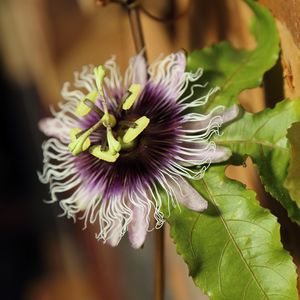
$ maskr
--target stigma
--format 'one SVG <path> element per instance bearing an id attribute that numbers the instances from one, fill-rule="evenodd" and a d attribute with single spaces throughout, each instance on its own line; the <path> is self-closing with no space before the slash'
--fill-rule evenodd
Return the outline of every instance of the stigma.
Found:
<path id="1" fill-rule="evenodd" d="M 127 152 L 131 150 L 137 143 L 137 140 L 150 123 L 150 119 L 146 116 L 140 116 L 130 122 L 125 119 L 118 120 L 115 115 L 108 111 L 107 99 L 103 85 L 105 74 L 105 70 L 103 66 L 99 66 L 94 69 L 94 78 L 96 85 L 96 89 L 91 91 L 82 99 L 77 107 L 75 112 L 78 117 L 86 117 L 91 111 L 96 112 L 99 116 L 99 121 L 86 130 L 82 130 L 79 128 L 72 128 L 70 134 L 70 139 L 71 141 L 68 147 L 71 153 L 76 156 L 83 152 L 89 151 L 90 154 L 99 159 L 111 163 L 116 162 L 123 150 Z M 128 89 L 118 108 L 123 110 L 125 114 L 120 115 L 126 115 L 134 105 L 138 99 L 142 90 L 141 85 L 137 83 L 133 83 Z M 106 130 L 106 134 L 101 144 L 92 144 L 90 137 L 91 134 L 100 128 L 102 126 L 102 130 Z M 114 130 L 114 128 L 119 128 L 119 126 L 123 128 L 122 130 Z M 129 124 L 129 125 L 124 128 L 124 124 Z"/>

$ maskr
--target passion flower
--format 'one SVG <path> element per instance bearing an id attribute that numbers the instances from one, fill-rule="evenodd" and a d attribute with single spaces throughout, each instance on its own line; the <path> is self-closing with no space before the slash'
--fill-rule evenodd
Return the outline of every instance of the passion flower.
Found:
<path id="1" fill-rule="evenodd" d="M 212 135 L 219 134 L 219 129 L 222 124 L 235 118 L 238 113 L 238 106 L 226 110 L 220 105 L 207 114 L 199 114 L 195 109 L 206 104 L 210 96 L 218 90 L 214 87 L 204 96 L 196 98 L 195 91 L 207 85 L 198 83 L 203 70 L 192 73 L 185 71 L 186 61 L 185 55 L 179 52 L 158 60 L 148 68 L 142 54 L 132 58 L 123 81 L 114 57 L 100 67 L 85 66 L 80 73 L 75 73 L 74 85 L 78 90 L 69 90 L 70 83 L 66 83 L 61 91 L 65 101 L 59 104 L 60 111 L 53 111 L 54 118 L 48 118 L 40 121 L 40 128 L 46 135 L 53 136 L 43 143 L 44 163 L 43 171 L 38 176 L 43 183 L 49 183 L 52 203 L 58 200 L 65 216 L 75 219 L 81 211 L 86 227 L 89 222 L 98 224 L 99 229 L 95 236 L 115 247 L 127 230 L 133 247 L 138 248 L 142 246 L 149 227 L 151 210 L 153 212 L 157 228 L 162 226 L 164 219 L 161 211 L 162 199 L 158 190 L 164 189 L 170 204 L 175 206 L 178 202 L 196 211 L 203 211 L 207 206 L 207 202 L 185 179 L 200 179 L 210 164 L 227 160 L 231 154 L 229 149 L 217 146 L 211 139 Z"/>

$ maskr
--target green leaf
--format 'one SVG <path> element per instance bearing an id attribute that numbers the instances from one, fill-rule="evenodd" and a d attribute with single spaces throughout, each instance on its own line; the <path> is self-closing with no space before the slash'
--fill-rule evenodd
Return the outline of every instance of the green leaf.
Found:
<path id="1" fill-rule="evenodd" d="M 167 220 L 171 227 L 171 235 L 176 245 L 178 253 L 183 256 L 196 285 L 200 287 L 212 299 L 229 300 L 253 299 L 257 300 L 264 299 L 284 300 L 291 299 L 298 299 L 296 285 L 296 271 L 291 258 L 281 245 L 279 227 L 275 217 L 267 210 L 259 206 L 253 191 L 247 190 L 241 183 L 225 178 L 223 166 L 213 166 L 207 172 L 204 179 L 192 182 L 193 186 L 209 201 L 209 207 L 204 213 L 193 212 L 183 207 L 173 209 Z"/>
<path id="2" fill-rule="evenodd" d="M 291 155 L 290 162 L 288 170 L 288 175 L 285 182 L 284 181 L 284 185 L 288 190 L 290 194 L 292 199 L 297 202 L 296 203 L 300 209 L 300 158 L 299 160 L 300 154 L 300 123 L 298 122 L 299 123 L 295 123 L 289 128 L 287 136 L 291 145 Z"/>
<path id="3" fill-rule="evenodd" d="M 226 127 L 223 131 L 222 135 L 215 138 L 215 142 L 219 145 L 226 146 L 230 148 L 234 154 L 233 163 L 241 164 L 245 156 L 250 156 L 257 167 L 263 184 L 266 190 L 284 206 L 288 212 L 290 218 L 300 224 L 300 211 L 296 204 L 291 198 L 284 184 L 287 174 L 287 170 L 290 158 L 290 148 L 288 140 L 286 136 L 288 128 L 295 122 L 300 120 L 300 99 L 292 101 L 286 100 L 278 103 L 274 109 L 268 109 L 256 114 L 245 113 L 242 118 Z"/>
<path id="4" fill-rule="evenodd" d="M 218 105 L 222 105 L 229 106 L 237 102 L 237 97 L 242 90 L 246 89 L 256 87 L 261 83 L 263 74 L 275 64 L 278 58 L 279 48 L 279 39 L 274 21 L 267 9 L 252 1 L 248 0 L 246 2 L 252 10 L 254 14 L 254 19 L 251 28 L 256 40 L 257 44 L 255 49 L 251 51 L 234 49 L 231 45 L 226 42 L 221 43 L 211 47 L 195 51 L 188 55 L 187 71 L 195 71 L 200 67 L 204 69 L 204 78 L 209 81 L 209 86 L 219 86 L 220 90 L 213 99 L 212 96 L 206 107 L 206 110 Z M 206 94 L 207 90 L 197 91 Z"/>

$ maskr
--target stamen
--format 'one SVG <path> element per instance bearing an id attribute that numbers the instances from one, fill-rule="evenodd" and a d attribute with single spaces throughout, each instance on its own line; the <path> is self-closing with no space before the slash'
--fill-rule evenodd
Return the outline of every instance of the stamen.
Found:
<path id="1" fill-rule="evenodd" d="M 102 147 L 98 145 L 97 145 L 90 147 L 89 152 L 94 156 L 102 160 L 109 162 L 115 162 L 118 158 L 120 154 L 118 153 L 111 153 L 110 151 L 106 151 L 102 150 Z"/>
<path id="2" fill-rule="evenodd" d="M 121 149 L 121 144 L 113 135 L 111 128 L 107 128 L 107 141 L 109 146 L 109 150 L 111 153 L 115 153 L 120 151 Z"/>
<path id="3" fill-rule="evenodd" d="M 71 141 L 73 141 L 68 145 L 69 149 L 72 153 L 75 156 L 84 151 L 88 149 L 91 143 L 88 135 L 83 134 L 80 128 L 72 128 L 70 132 Z M 78 134 L 80 134 L 79 138 L 78 135 Z"/>
<path id="4" fill-rule="evenodd" d="M 101 146 L 98 148 L 91 147 L 90 152 L 96 154 L 94 156 L 98 157 L 107 161 L 115 161 L 119 155 L 118 153 L 121 149 L 121 144 L 113 135 L 111 128 L 116 125 L 116 120 L 113 115 L 109 114 L 105 97 L 103 87 L 103 82 L 105 75 L 105 70 L 102 65 L 94 68 L 94 73 L 97 89 L 99 91 L 92 91 L 81 101 L 76 110 L 76 113 L 80 116 L 84 116 L 92 110 L 96 112 L 100 115 L 102 115 L 101 109 L 95 104 L 98 98 L 98 93 L 100 96 L 104 113 L 101 119 L 94 125 L 86 131 L 82 131 L 78 128 L 71 129 L 71 142 L 68 146 L 73 155 L 77 155 L 89 148 L 91 143 L 89 137 L 91 133 L 95 130 L 101 125 L 105 126 L 107 129 L 107 139 L 109 151 L 103 151 L 104 147 L 102 149 Z M 136 87 L 134 90 L 136 94 Z"/>
<path id="5" fill-rule="evenodd" d="M 71 139 L 71 143 L 67 146 L 72 153 L 75 156 L 86 150 L 87 150 L 90 145 L 89 137 L 91 133 L 97 129 L 101 124 L 102 126 L 102 121 L 100 120 L 90 128 L 88 130 L 81 132 L 81 129 L 77 128 L 72 128 L 70 134 Z"/>
<path id="6" fill-rule="evenodd" d="M 114 127 L 116 124 L 116 119 L 113 114 L 103 115 L 103 114 L 102 110 L 96 105 L 94 104 L 93 100 L 91 100 L 87 98 L 86 97 L 83 101 L 83 103 L 80 103 L 77 109 L 78 109 L 78 115 L 83 116 L 90 112 L 90 110 L 91 110 L 95 111 L 98 115 L 102 116 L 102 119 L 101 119 L 104 126 L 107 127 L 109 123 L 111 127 Z M 80 108 L 80 112 L 79 110 Z M 83 111 L 84 109 L 84 113 Z"/>
<path id="7" fill-rule="evenodd" d="M 137 124 L 133 121 L 122 120 L 118 122 L 118 125 L 122 127 L 131 128 L 136 128 L 137 126 Z"/>
<path id="8" fill-rule="evenodd" d="M 84 99 L 82 99 L 76 109 L 76 115 L 80 116 L 84 116 L 88 114 L 91 110 L 91 109 L 95 110 L 94 107 L 97 107 L 98 110 L 99 108 L 95 105 L 96 100 L 97 102 L 98 95 L 98 91 L 94 90 L 87 94 Z M 88 100 L 88 104 L 87 102 Z M 96 112 L 98 112 L 97 110 Z M 101 113 L 102 115 L 102 112 Z"/>
<path id="9" fill-rule="evenodd" d="M 144 131 L 144 130 L 148 125 L 150 121 L 146 116 L 143 116 L 141 117 L 135 121 L 136 125 L 136 127 L 134 128 L 129 128 L 126 132 L 123 137 L 123 142 L 125 143 L 129 143 L 133 141 L 140 133 Z"/>
<path id="10" fill-rule="evenodd" d="M 141 85 L 139 84 L 132 84 L 129 88 L 128 93 L 129 91 L 129 96 L 127 97 L 126 98 L 122 106 L 122 109 L 125 110 L 129 110 L 137 99 L 141 91 Z"/>
<path id="11" fill-rule="evenodd" d="M 87 98 L 83 101 L 86 106 L 86 107 L 91 108 L 89 109 L 95 111 L 98 115 L 102 116 L 103 114 L 103 113 L 100 108 L 96 105 L 95 104 L 95 103 Z"/>

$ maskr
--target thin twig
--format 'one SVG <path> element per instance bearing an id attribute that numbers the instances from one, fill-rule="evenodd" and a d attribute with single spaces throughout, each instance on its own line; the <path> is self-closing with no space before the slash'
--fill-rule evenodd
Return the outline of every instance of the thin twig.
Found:
<path id="1" fill-rule="evenodd" d="M 158 22 L 161 22 L 165 24 L 174 22 L 180 19 L 188 14 L 190 10 L 191 4 L 191 0 L 189 0 L 187 3 L 186 7 L 180 12 L 178 14 L 169 16 L 165 16 L 161 17 L 154 14 L 143 6 L 144 5 L 140 5 L 141 9 L 142 12 L 148 17 Z"/>
<path id="2" fill-rule="evenodd" d="M 154 299 L 157 300 L 163 300 L 164 298 L 164 227 L 159 228 L 161 229 L 155 230 L 155 290 Z"/>
<path id="3" fill-rule="evenodd" d="M 147 57 L 146 53 L 144 37 L 140 18 L 140 7 L 137 2 L 133 0 L 134 1 L 128 1 L 127 10 L 128 8 L 128 15 L 130 23 L 131 30 L 134 42 L 136 53 L 138 54 L 142 52 L 147 62 Z"/>

